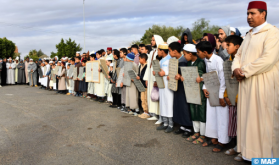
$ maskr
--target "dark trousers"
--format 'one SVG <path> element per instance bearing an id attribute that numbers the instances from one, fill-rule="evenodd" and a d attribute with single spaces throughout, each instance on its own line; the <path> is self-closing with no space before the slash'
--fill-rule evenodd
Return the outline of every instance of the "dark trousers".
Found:
<path id="1" fill-rule="evenodd" d="M 112 93 L 113 99 L 113 105 L 117 105 L 119 108 L 121 105 L 121 95 L 116 93 Z"/>
<path id="2" fill-rule="evenodd" d="M 58 91 L 58 86 L 59 78 L 58 80 L 56 75 L 56 88 Z"/>
<path id="3" fill-rule="evenodd" d="M 141 92 L 138 92 L 139 96 L 138 97 L 138 105 L 140 113 L 143 113 L 144 111 L 142 107 L 141 94 Z"/>

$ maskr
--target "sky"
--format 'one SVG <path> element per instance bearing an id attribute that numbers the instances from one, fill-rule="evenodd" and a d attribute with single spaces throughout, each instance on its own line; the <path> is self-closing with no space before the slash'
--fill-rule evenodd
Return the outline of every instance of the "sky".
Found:
<path id="1" fill-rule="evenodd" d="M 201 18 L 209 19 L 211 25 L 225 26 L 229 25 L 238 28 L 244 35 L 250 28 L 247 23 L 246 18 L 247 7 L 250 0 L 216 0 L 212 1 L 204 0 L 119 0 L 85 0 L 85 49 L 80 52 L 95 51 L 109 47 L 116 49 L 129 46 L 132 41 L 139 40 L 148 28 L 155 24 L 175 27 L 180 26 L 187 27 L 191 29 L 194 22 Z M 83 0 L 1 0 L 0 4 L 1 8 L 0 13 L 0 38 L 5 37 L 13 42 L 17 45 L 22 57 L 26 56 L 30 50 L 34 49 L 38 50 L 41 49 L 46 55 L 50 56 L 50 52 L 56 52 L 56 46 L 61 40 L 61 38 L 74 40 L 84 48 L 83 6 Z M 267 22 L 279 27 L 278 14 L 279 0 L 266 0 L 268 9 Z"/>

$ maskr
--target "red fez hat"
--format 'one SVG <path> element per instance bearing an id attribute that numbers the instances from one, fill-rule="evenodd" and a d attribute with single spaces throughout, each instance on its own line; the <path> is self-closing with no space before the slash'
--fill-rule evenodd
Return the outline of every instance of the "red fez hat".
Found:
<path id="1" fill-rule="evenodd" d="M 107 50 L 112 50 L 112 48 L 110 47 L 108 47 Z"/>
<path id="2" fill-rule="evenodd" d="M 251 1 L 248 6 L 248 10 L 253 8 L 265 10 L 267 11 L 267 6 L 266 2 L 260 1 Z"/>

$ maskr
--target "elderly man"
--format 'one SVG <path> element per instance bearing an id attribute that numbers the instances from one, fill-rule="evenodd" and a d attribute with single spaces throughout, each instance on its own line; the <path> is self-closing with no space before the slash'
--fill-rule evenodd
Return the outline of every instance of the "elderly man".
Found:
<path id="1" fill-rule="evenodd" d="M 6 83 L 9 85 L 14 85 L 15 83 L 15 70 L 16 66 L 15 63 L 13 63 L 12 59 L 8 59 L 9 62 L 6 64 L 7 72 L 7 78 Z"/>
<path id="2" fill-rule="evenodd" d="M 27 70 L 28 68 L 29 81 L 30 79 L 29 84 L 32 88 L 33 86 L 37 87 L 37 64 L 33 62 L 33 59 L 30 59 L 30 60 Z"/>
<path id="3" fill-rule="evenodd" d="M 16 75 L 17 77 L 17 84 L 22 84 L 26 83 L 25 78 L 25 64 L 24 64 L 22 59 L 21 58 L 20 62 L 16 67 L 18 70 L 18 74 Z"/>
<path id="4" fill-rule="evenodd" d="M 239 84 L 237 115 L 237 146 L 238 152 L 241 152 L 244 159 L 249 160 L 253 158 L 264 158 L 279 157 L 279 76 L 279 32 L 278 28 L 266 22 L 267 10 L 267 6 L 265 2 L 259 1 L 254 1 L 249 3 L 247 14 L 247 20 L 250 27 L 253 27 L 246 36 L 233 61 L 232 70 L 234 75 L 240 83 Z"/>

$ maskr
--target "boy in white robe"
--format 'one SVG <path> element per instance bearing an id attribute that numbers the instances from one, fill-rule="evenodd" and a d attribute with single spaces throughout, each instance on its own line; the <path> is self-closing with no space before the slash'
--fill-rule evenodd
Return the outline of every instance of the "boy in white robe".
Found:
<path id="1" fill-rule="evenodd" d="M 12 59 L 8 59 L 9 63 L 6 63 L 7 72 L 7 76 L 6 83 L 8 85 L 14 85 L 15 83 L 15 68 L 16 66 L 13 62 L 12 64 Z"/>
<path id="2" fill-rule="evenodd" d="M 51 72 L 49 76 L 50 81 L 49 84 L 50 89 L 48 90 L 53 90 L 54 83 L 53 82 L 53 78 L 55 78 L 54 73 L 55 68 L 55 64 L 54 64 L 50 67 L 52 68 Z"/>
<path id="3" fill-rule="evenodd" d="M 48 73 L 50 69 L 49 60 L 47 60 L 49 59 L 45 60 L 45 66 L 44 79 L 44 86 L 46 90 L 47 88 L 48 82 L 48 78 L 47 73 Z"/>
<path id="4" fill-rule="evenodd" d="M 106 90 L 107 97 L 107 102 L 111 104 L 113 101 L 112 95 L 111 92 L 112 83 L 109 82 L 111 81 L 106 81 L 107 85 L 106 84 L 107 88 L 106 87 L 107 91 Z M 106 58 L 106 64 L 108 67 L 108 76 L 109 74 L 108 78 L 111 79 L 111 69 L 113 65 L 112 60 L 113 62 L 113 57 L 109 56 Z"/>
<path id="5" fill-rule="evenodd" d="M 160 113 L 160 117 L 161 115 L 163 122 L 164 120 L 164 124 L 158 127 L 157 126 L 157 130 L 165 130 L 165 133 L 169 133 L 173 131 L 173 119 L 172 121 L 173 113 L 173 91 L 168 88 L 167 89 L 168 83 L 168 79 L 167 79 L 169 72 L 169 61 L 171 58 L 171 57 L 168 53 L 168 44 L 160 44 L 158 48 L 158 56 L 163 59 L 161 59 L 160 63 L 161 71 L 157 74 L 159 74 L 159 76 L 163 77 L 164 85 L 165 83 L 165 88 L 159 88 L 159 95 L 160 101 L 159 99 Z M 153 75 L 155 76 L 155 71 L 153 71 Z"/>
<path id="6" fill-rule="evenodd" d="M 66 83 L 66 87 L 68 91 L 69 92 L 65 95 L 70 95 L 72 92 L 70 88 L 71 88 L 71 82 L 69 78 L 69 72 L 71 64 L 69 64 L 67 65 L 66 76 L 67 74 Z"/>
<path id="7" fill-rule="evenodd" d="M 41 84 L 40 90 L 41 89 L 45 88 L 44 87 L 43 83 L 44 77 L 40 78 L 39 76 L 39 84 Z M 43 76 L 44 74 L 44 69 L 45 63 L 42 62 L 40 65 L 40 69 L 41 69 Z M 38 70 L 39 70 L 39 69 L 38 68 Z"/>
<path id="8" fill-rule="evenodd" d="M 88 97 L 88 99 L 92 99 L 96 98 L 94 91 L 94 84 L 95 86 L 94 82 L 88 82 L 87 99 Z M 90 59 L 90 61 L 95 61 L 96 56 L 94 52 L 95 51 L 91 52 Z M 92 67 L 91 70 L 92 71 L 93 71 Z"/>
<path id="9" fill-rule="evenodd" d="M 198 43 L 196 47 L 197 49 L 198 55 L 200 58 L 205 60 L 206 66 L 206 72 L 208 73 L 214 71 L 216 71 L 219 79 L 220 84 L 219 93 L 219 101 L 221 106 L 214 106 L 216 107 L 211 106 L 208 98 L 207 101 L 206 126 L 206 129 L 205 136 L 211 138 L 213 138 L 203 143 L 204 148 L 205 147 L 214 144 L 216 145 L 214 149 L 213 148 L 213 152 L 219 152 L 223 149 L 224 145 L 225 144 L 229 143 L 228 129 L 229 121 L 229 110 L 227 105 L 224 99 L 224 93 L 226 88 L 225 83 L 225 79 L 223 69 L 223 62 L 222 58 L 216 55 L 212 52 L 212 46 L 209 41 L 205 41 Z M 203 92 L 204 90 L 205 97 L 209 98 L 209 93 L 206 89 L 205 84 L 203 87 Z M 201 81 L 203 81 L 203 78 L 201 78 Z"/>

